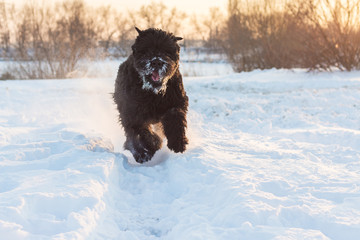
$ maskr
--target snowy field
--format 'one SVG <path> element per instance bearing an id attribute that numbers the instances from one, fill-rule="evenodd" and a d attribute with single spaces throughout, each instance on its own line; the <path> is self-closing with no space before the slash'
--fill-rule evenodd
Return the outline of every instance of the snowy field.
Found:
<path id="1" fill-rule="evenodd" d="M 137 239 L 216 240 L 317 239 L 358 240 L 360 235 L 360 72 L 310 74 L 303 71 L 268 70 L 214 77 L 188 77 L 183 80 L 190 99 L 188 136 L 190 140 L 189 149 L 183 154 L 175 154 L 163 147 L 149 164 L 139 166 L 122 148 L 124 138 L 111 97 L 115 76 L 107 78 L 63 80 L 0 81 L 0 240 L 25 239 L 37 240 L 46 239 Z"/>

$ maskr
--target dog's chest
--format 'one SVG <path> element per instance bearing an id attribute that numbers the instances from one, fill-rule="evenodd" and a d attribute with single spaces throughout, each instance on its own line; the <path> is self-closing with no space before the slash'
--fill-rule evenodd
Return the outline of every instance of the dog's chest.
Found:
<path id="1" fill-rule="evenodd" d="M 157 120 L 161 118 L 163 114 L 165 114 L 166 111 L 171 108 L 171 105 L 165 96 L 151 96 L 154 94 L 148 95 L 147 94 L 142 98 L 137 100 L 139 100 L 136 105 L 137 113 L 138 117 L 151 120 L 152 119 Z"/>

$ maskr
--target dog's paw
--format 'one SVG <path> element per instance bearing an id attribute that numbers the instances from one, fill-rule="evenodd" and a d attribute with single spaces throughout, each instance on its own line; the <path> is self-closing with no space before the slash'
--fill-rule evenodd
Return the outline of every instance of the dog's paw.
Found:
<path id="1" fill-rule="evenodd" d="M 124 148 L 130 151 L 132 154 L 137 163 L 142 163 L 150 161 L 153 156 L 155 152 L 153 151 L 148 150 L 148 149 L 143 147 L 138 141 L 135 142 L 130 140 L 126 140 L 125 145 L 124 143 Z"/>
<path id="2" fill-rule="evenodd" d="M 186 149 L 186 145 L 188 144 L 188 140 L 184 135 L 184 137 L 179 139 L 176 141 L 168 141 L 168 145 L 167 143 L 168 148 L 176 153 L 183 153 Z"/>
<path id="3" fill-rule="evenodd" d="M 140 163 L 144 163 L 150 161 L 153 155 L 154 154 L 151 154 L 148 150 L 144 148 L 143 150 L 138 151 L 134 151 L 132 152 L 134 159 L 135 157 L 136 162 Z"/>

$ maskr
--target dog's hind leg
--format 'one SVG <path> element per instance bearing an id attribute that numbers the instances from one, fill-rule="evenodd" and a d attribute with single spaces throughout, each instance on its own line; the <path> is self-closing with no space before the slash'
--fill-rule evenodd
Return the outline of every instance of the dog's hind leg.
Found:
<path id="1" fill-rule="evenodd" d="M 127 135 L 127 139 L 124 145 L 124 148 L 130 151 L 133 155 L 136 161 L 140 163 L 146 162 L 151 160 L 156 151 L 160 149 L 162 144 L 162 140 L 157 134 L 153 132 L 148 128 L 133 129 L 130 131 L 126 131 Z"/>

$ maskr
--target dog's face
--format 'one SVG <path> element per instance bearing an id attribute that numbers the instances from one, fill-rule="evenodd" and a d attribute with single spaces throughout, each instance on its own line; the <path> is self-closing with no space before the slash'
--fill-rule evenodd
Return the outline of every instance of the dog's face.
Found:
<path id="1" fill-rule="evenodd" d="M 161 94 L 165 93 L 167 81 L 172 77 L 179 65 L 179 54 L 180 48 L 177 42 L 183 38 L 176 37 L 172 34 L 161 30 L 152 28 L 142 31 L 136 28 L 139 34 L 135 41 L 134 45 L 132 46 L 133 54 L 135 61 L 135 67 L 143 82 L 142 88 L 153 91 L 156 94 Z"/>

